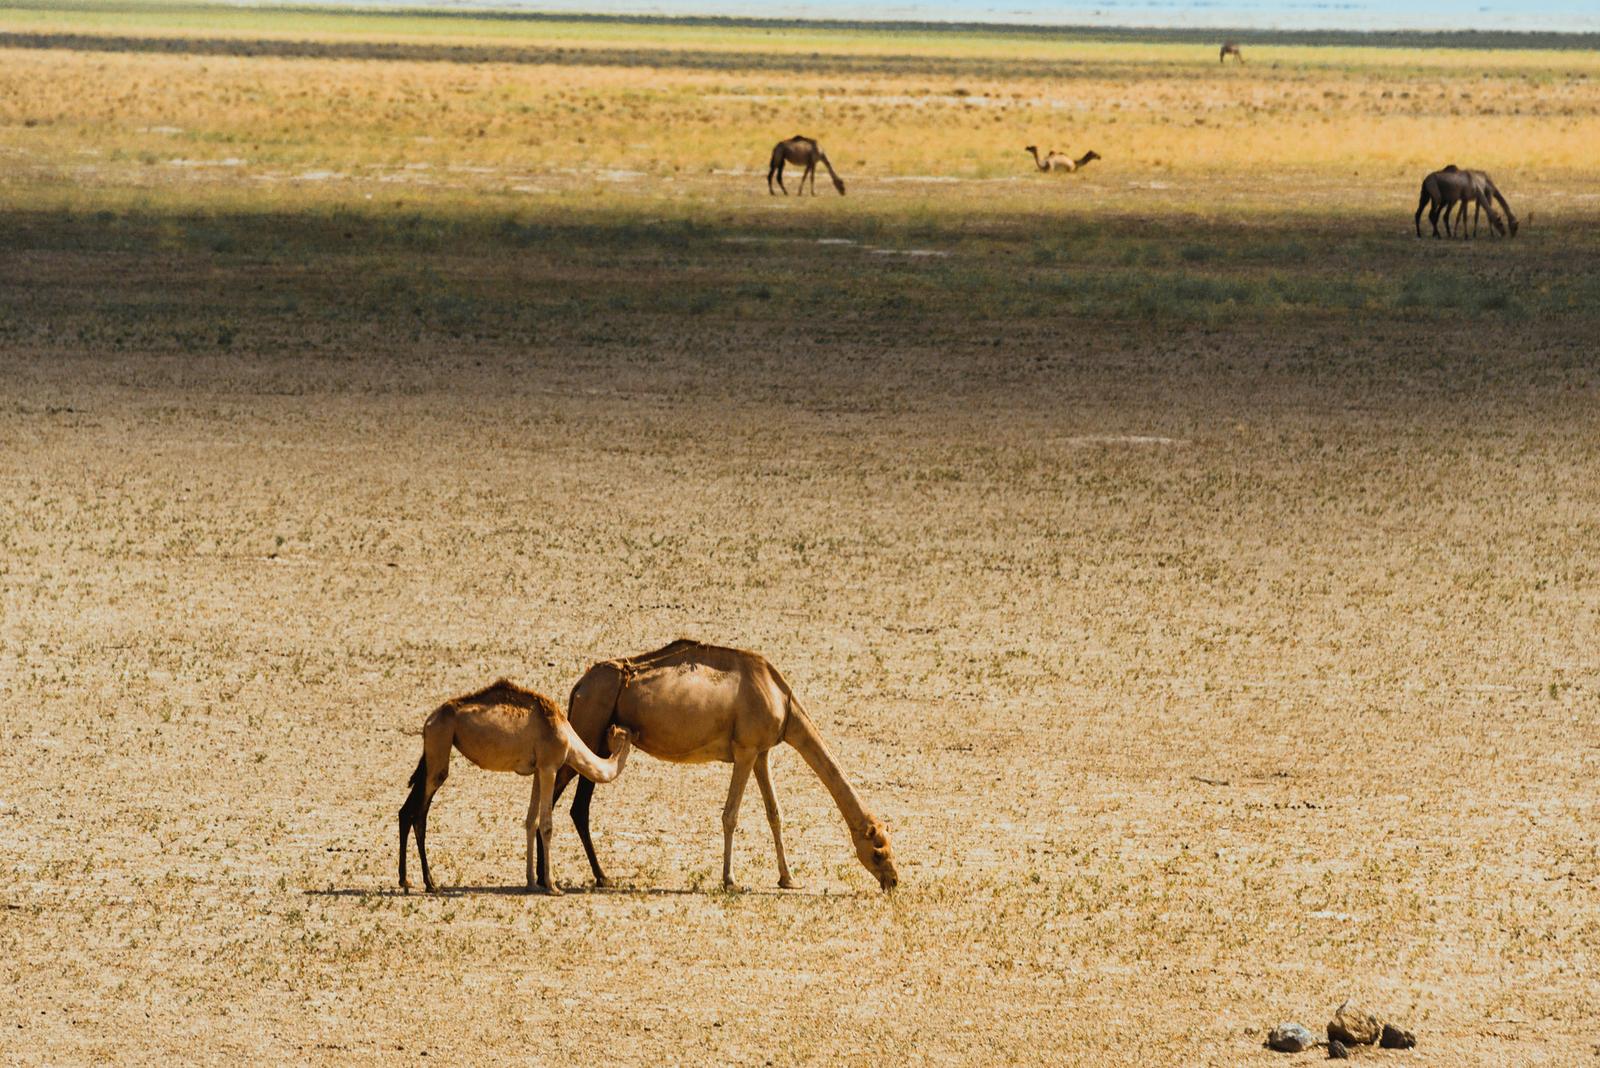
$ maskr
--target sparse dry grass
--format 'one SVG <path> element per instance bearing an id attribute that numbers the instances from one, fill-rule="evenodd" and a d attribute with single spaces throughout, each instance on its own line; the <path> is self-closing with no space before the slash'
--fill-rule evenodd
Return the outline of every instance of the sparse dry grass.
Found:
<path id="1" fill-rule="evenodd" d="M 1069 140 L 1129 131 L 1122 154 L 1057 184 L 1021 171 L 1025 108 L 972 109 L 943 77 L 828 75 L 825 98 L 778 74 L 9 51 L 0 67 L 0 382 L 0 973 L 5 1060 L 18 1063 L 302 1061 L 737 1063 L 1268 1063 L 1262 1028 L 1287 1017 L 1318 1028 L 1339 998 L 1357 994 L 1416 1027 L 1423 1048 L 1384 1063 L 1571 1065 L 1593 1055 L 1600 871 L 1594 584 L 1600 564 L 1594 225 L 1584 153 L 1597 108 L 1580 56 L 1546 81 L 1512 82 L 1492 56 L 1445 73 L 1179 69 L 1155 78 L 1130 44 L 1117 124 L 1102 115 L 1118 79 L 1086 77 Z M 435 871 L 462 894 L 394 895 L 393 822 L 429 704 L 502 672 L 559 697 L 587 663 L 684 634 L 763 649 L 798 688 L 904 859 L 900 893 L 871 892 L 821 791 L 789 753 L 776 766 L 801 893 L 779 894 L 760 806 L 748 802 L 736 858 L 751 895 L 714 893 L 725 772 L 639 760 L 596 800 L 597 839 L 623 889 L 548 900 L 517 895 L 527 783 L 458 766 L 433 815 Z M 1493 167 L 1516 204 L 1552 218 L 1515 241 L 1446 246 L 1408 237 L 1417 166 L 1462 143 Z M 789 127 L 819 131 L 854 183 L 850 197 L 774 203 L 748 170 Z M 1499 121 L 1449 115 L 1424 134 L 1404 113 L 1435 85 L 1525 113 L 1514 145 L 1486 137 Z M 1280 130 L 1299 167 L 1355 160 L 1359 178 L 1290 174 L 1306 191 L 1287 207 L 1262 167 Z M 1158 121 L 1157 104 L 1187 87 L 1242 136 Z M 581 890 L 584 860 L 564 819 L 556 836 L 556 876 Z M 1064 89 L 1011 79 L 970 91 L 1037 102 Z M 662 161 L 614 176 L 634 138 Z"/>

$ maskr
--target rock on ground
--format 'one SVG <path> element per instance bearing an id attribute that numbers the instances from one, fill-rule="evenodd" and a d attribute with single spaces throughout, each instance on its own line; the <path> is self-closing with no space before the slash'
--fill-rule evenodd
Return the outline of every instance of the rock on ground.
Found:
<path id="1" fill-rule="evenodd" d="M 1283 1023 L 1269 1030 L 1267 1045 L 1274 1050 L 1284 1052 L 1299 1052 L 1309 1048 L 1315 1043 L 1314 1037 L 1308 1029 L 1298 1023 Z"/>
<path id="2" fill-rule="evenodd" d="M 1382 1048 L 1393 1049 L 1407 1049 L 1415 1047 L 1416 1039 L 1413 1033 L 1402 1029 L 1392 1024 L 1386 1023 L 1382 1029 L 1379 1043 Z"/>
<path id="3" fill-rule="evenodd" d="M 1378 1017 L 1349 1000 L 1339 1006 L 1332 1021 L 1326 1026 L 1330 1041 L 1337 1040 L 1347 1045 L 1372 1045 L 1380 1039 L 1382 1024 Z"/>

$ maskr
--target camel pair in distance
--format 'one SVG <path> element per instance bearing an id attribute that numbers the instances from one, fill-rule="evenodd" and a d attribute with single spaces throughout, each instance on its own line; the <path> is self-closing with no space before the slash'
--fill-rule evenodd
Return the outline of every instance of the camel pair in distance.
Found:
<path id="1" fill-rule="evenodd" d="M 414 834 L 426 888 L 436 890 L 426 855 L 426 821 L 433 797 L 446 778 L 452 747 L 483 769 L 536 776 L 527 817 L 526 886 L 560 894 L 552 876 L 549 852 L 553 803 L 574 776 L 581 776 L 571 814 L 598 886 L 608 885 L 593 846 L 587 819 L 595 782 L 612 782 L 622 771 L 631 746 L 674 763 L 730 762 L 734 768 L 722 819 L 724 835 L 723 885 L 733 889 L 732 846 L 743 792 L 753 772 L 761 793 L 774 840 L 780 888 L 793 888 L 782 839 L 780 809 L 771 781 L 767 753 L 781 741 L 794 747 L 826 787 L 845 820 L 858 858 L 886 892 L 897 884 L 898 876 L 885 827 L 863 805 L 779 671 L 759 654 L 681 639 L 637 657 L 595 663 L 572 689 L 566 716 L 547 698 L 502 679 L 484 690 L 445 702 L 428 717 L 423 728 L 423 756 L 410 780 L 411 791 L 399 814 L 399 883 L 407 890 L 407 834 Z"/>
<path id="2" fill-rule="evenodd" d="M 1417 237 L 1421 238 L 1420 220 L 1424 210 L 1428 210 L 1434 238 L 1439 238 L 1439 217 L 1443 214 L 1447 236 L 1454 237 L 1458 228 L 1463 238 L 1467 237 L 1465 222 L 1469 202 L 1474 208 L 1472 236 L 1476 236 L 1481 214 L 1487 212 L 1492 231 L 1504 235 L 1515 237 L 1521 224 L 1487 172 L 1461 169 L 1451 164 L 1426 176 L 1423 181 L 1414 221 Z M 1498 202 L 1505 213 L 1504 222 L 1496 215 L 1493 202 Z M 1451 227 L 1451 213 L 1460 208 L 1455 228 Z"/>
<path id="3" fill-rule="evenodd" d="M 1031 154 L 1038 169 L 1043 172 L 1058 172 L 1072 173 L 1091 162 L 1102 158 L 1097 152 L 1090 150 L 1081 157 L 1075 160 L 1066 154 L 1051 150 L 1042 159 L 1036 145 L 1028 145 L 1024 151 Z"/>

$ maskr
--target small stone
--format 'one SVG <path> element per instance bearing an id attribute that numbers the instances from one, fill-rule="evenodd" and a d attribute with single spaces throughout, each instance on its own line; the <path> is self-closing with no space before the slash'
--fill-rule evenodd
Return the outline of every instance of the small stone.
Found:
<path id="1" fill-rule="evenodd" d="M 1379 1043 L 1382 1048 L 1391 1049 L 1407 1049 L 1416 1047 L 1416 1039 L 1413 1033 L 1402 1029 L 1386 1022 L 1383 1027 Z"/>
<path id="2" fill-rule="evenodd" d="M 1328 1055 L 1329 1059 L 1349 1059 L 1351 1055 L 1349 1050 L 1343 1043 L 1336 1039 L 1331 1039 L 1328 1044 Z"/>
<path id="3" fill-rule="evenodd" d="M 1312 1047 L 1315 1043 L 1314 1037 L 1308 1029 L 1297 1023 L 1282 1023 L 1270 1030 L 1266 1043 L 1269 1048 L 1282 1052 L 1299 1052 Z"/>
<path id="4" fill-rule="evenodd" d="M 1374 1044 L 1380 1039 L 1382 1024 L 1378 1017 L 1349 1000 L 1339 1006 L 1332 1021 L 1327 1026 L 1327 1033 L 1330 1040 L 1337 1040 L 1347 1046 Z"/>

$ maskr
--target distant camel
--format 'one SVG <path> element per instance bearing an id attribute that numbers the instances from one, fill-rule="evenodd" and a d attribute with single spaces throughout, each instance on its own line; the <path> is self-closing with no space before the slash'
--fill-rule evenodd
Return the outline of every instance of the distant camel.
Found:
<path id="1" fill-rule="evenodd" d="M 801 135 L 796 135 L 787 140 L 778 142 L 772 151 L 768 175 L 769 194 L 776 195 L 773 191 L 773 181 L 776 177 L 778 187 L 787 196 L 787 190 L 783 183 L 783 170 L 786 162 L 805 166 L 799 188 L 800 195 L 804 194 L 806 178 L 810 177 L 812 194 L 816 196 L 815 183 L 815 170 L 819 160 L 827 169 L 834 186 L 840 195 L 845 195 L 845 185 L 831 166 L 831 162 L 815 140 Z"/>
<path id="2" fill-rule="evenodd" d="M 1025 151 L 1032 154 L 1038 169 L 1043 172 L 1061 171 L 1067 173 L 1074 172 L 1091 162 L 1102 158 L 1097 152 L 1090 150 L 1076 160 L 1063 153 L 1050 151 L 1041 159 L 1036 145 L 1026 146 Z"/>
<path id="3" fill-rule="evenodd" d="M 1234 42 L 1227 42 L 1221 46 L 1219 54 L 1219 63 L 1225 63 L 1227 56 L 1233 55 L 1239 63 L 1243 63 L 1242 51 L 1239 45 Z"/>
<path id="4" fill-rule="evenodd" d="M 1489 175 L 1485 171 L 1469 170 L 1465 171 L 1473 185 L 1472 203 L 1474 208 L 1472 236 L 1477 236 L 1481 211 L 1487 210 L 1492 229 L 1499 234 L 1515 237 L 1521 225 Z M 1465 221 L 1468 201 L 1464 199 L 1459 202 L 1459 213 L 1456 226 L 1465 236 Z M 1505 214 L 1506 220 L 1504 224 L 1496 217 L 1489 203 L 1490 198 L 1498 202 Z"/>
<path id="5" fill-rule="evenodd" d="M 1464 213 L 1466 202 L 1471 201 L 1488 211 L 1492 228 L 1504 229 L 1489 203 L 1486 189 L 1475 186 L 1468 172 L 1451 163 L 1444 168 L 1427 175 L 1423 181 L 1414 220 L 1417 237 L 1421 238 L 1420 221 L 1422 213 L 1427 208 L 1434 238 L 1441 237 L 1438 227 L 1439 217 L 1443 213 L 1447 235 L 1454 236 L 1451 226 L 1451 215 L 1456 205 L 1460 204 Z"/>
<path id="6" fill-rule="evenodd" d="M 741 799 L 750 774 L 754 771 L 774 839 L 780 888 L 793 888 L 782 841 L 780 810 L 768 769 L 768 752 L 781 741 L 795 748 L 825 786 L 845 820 L 858 858 L 885 891 L 895 888 L 899 878 L 884 825 L 865 809 L 782 675 L 760 654 L 680 639 L 642 656 L 594 664 L 573 688 L 569 701 L 570 722 L 580 736 L 599 740 L 609 723 L 625 726 L 639 749 L 659 759 L 679 763 L 732 762 L 733 771 L 722 819 L 724 837 L 723 886 L 733 888 L 732 847 Z M 570 811 L 598 885 L 608 885 L 591 841 L 588 817 L 594 783 L 581 779 Z M 564 769 L 557 778 L 557 796 L 573 774 Z"/>
<path id="7" fill-rule="evenodd" d="M 608 740 L 615 757 L 606 760 L 596 756 L 572 728 L 565 715 L 548 698 L 503 679 L 480 691 L 447 701 L 428 716 L 423 729 L 423 755 L 410 780 L 411 792 L 399 812 L 399 885 L 407 890 L 407 833 L 414 829 L 425 885 L 430 892 L 436 890 L 425 849 L 427 816 L 435 793 L 447 778 L 452 745 L 481 769 L 537 776 L 525 825 L 527 840 L 526 873 L 528 889 L 535 887 L 535 830 L 538 837 L 538 883 L 548 894 L 559 895 L 548 866 L 548 846 L 552 828 L 552 809 L 557 771 L 572 768 L 591 781 L 612 782 L 622 771 L 632 742 L 626 730 L 613 727 Z"/>

